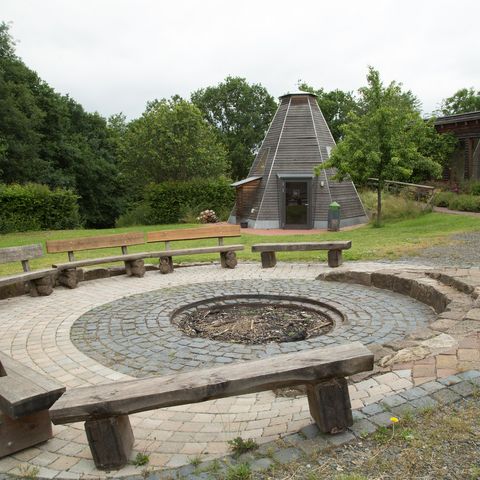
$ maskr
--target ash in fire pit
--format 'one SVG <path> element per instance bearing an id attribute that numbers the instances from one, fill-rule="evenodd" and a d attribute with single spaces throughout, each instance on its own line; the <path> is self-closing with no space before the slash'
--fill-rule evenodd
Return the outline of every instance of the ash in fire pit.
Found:
<path id="1" fill-rule="evenodd" d="M 201 337 L 215 340 L 247 344 L 263 344 L 271 342 L 279 343 L 301 341 L 309 338 L 328 333 L 334 326 L 334 321 L 330 315 L 320 309 L 306 308 L 299 305 L 241 303 L 219 307 L 214 305 L 209 308 L 204 307 L 183 313 L 175 322 L 178 328 L 187 335 L 193 337 Z"/>

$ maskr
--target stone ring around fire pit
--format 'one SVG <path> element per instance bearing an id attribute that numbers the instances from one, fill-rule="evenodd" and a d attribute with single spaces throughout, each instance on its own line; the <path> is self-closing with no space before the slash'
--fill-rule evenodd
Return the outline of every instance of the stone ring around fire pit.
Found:
<path id="1" fill-rule="evenodd" d="M 408 333 L 428 325 L 436 317 L 431 308 L 409 297 L 375 288 L 349 284 L 297 279 L 278 279 L 274 280 L 241 280 L 196 284 L 167 288 L 122 298 L 90 310 L 75 321 L 71 330 L 71 340 L 82 352 L 104 365 L 123 373 L 136 377 L 165 374 L 215 366 L 285 353 L 358 340 L 365 344 L 381 344 L 403 339 Z M 234 324 L 239 328 L 232 334 Z"/>

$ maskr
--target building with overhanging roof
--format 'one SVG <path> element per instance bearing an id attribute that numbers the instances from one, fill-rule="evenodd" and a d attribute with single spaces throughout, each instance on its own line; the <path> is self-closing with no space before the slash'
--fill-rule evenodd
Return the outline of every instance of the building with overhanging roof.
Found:
<path id="1" fill-rule="evenodd" d="M 236 189 L 236 203 L 228 222 L 263 229 L 286 228 L 306 229 L 327 227 L 329 205 L 334 201 L 341 205 L 341 227 L 364 223 L 368 221 L 364 208 L 353 183 L 348 180 L 341 182 L 334 180 L 335 171 L 331 169 L 324 170 L 316 177 L 313 169 L 327 160 L 335 142 L 316 100 L 316 95 L 306 92 L 295 92 L 280 96 L 280 103 L 247 178 L 232 184 Z"/>
<path id="2" fill-rule="evenodd" d="M 436 118 L 435 127 L 438 133 L 449 133 L 454 135 L 458 140 L 457 147 L 453 153 L 449 165 L 444 173 L 444 178 L 458 182 L 469 179 L 480 180 L 480 111 L 470 112 Z"/>

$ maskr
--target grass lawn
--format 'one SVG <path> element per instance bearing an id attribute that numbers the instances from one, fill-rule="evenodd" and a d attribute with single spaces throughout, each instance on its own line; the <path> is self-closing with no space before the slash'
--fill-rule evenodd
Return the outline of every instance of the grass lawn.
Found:
<path id="1" fill-rule="evenodd" d="M 321 234 L 303 235 L 262 236 L 249 234 L 247 230 L 242 231 L 242 239 L 225 239 L 226 244 L 241 243 L 245 245 L 245 252 L 238 252 L 239 259 L 259 261 L 259 254 L 252 254 L 249 247 L 255 243 L 289 242 L 302 241 L 352 240 L 352 249 L 344 252 L 345 260 L 358 260 L 393 259 L 410 254 L 429 246 L 446 242 L 450 234 L 472 231 L 480 231 L 480 221 L 473 217 L 435 213 L 430 213 L 417 218 L 387 223 L 383 228 L 375 228 L 369 225 L 345 232 L 326 232 Z M 194 227 L 199 225 L 160 225 L 98 230 L 73 230 L 29 232 L 0 235 L 0 247 L 24 245 L 41 242 L 45 247 L 45 240 L 74 238 L 103 235 L 133 231 L 151 231 L 178 228 Z M 292 252 L 287 254 L 278 254 L 277 259 L 287 261 L 301 261 L 326 260 L 326 252 Z M 66 262 L 67 254 L 49 254 L 45 257 L 31 262 L 32 269 L 47 267 L 56 262 Z M 118 254 L 121 249 L 103 249 L 101 252 L 97 250 L 76 253 L 76 259 L 89 258 Z M 216 239 L 195 241 L 171 242 L 171 248 L 184 248 L 196 246 L 216 245 Z M 175 262 L 218 261 L 218 254 L 207 255 L 176 257 Z M 129 247 L 129 252 L 164 249 L 162 243 Z M 0 265 L 0 276 L 21 271 L 21 264 Z M 156 262 L 153 258 L 152 263 Z"/>

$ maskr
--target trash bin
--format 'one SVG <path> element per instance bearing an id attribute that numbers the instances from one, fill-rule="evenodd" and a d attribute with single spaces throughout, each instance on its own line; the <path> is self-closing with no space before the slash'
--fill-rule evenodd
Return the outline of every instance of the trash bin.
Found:
<path id="1" fill-rule="evenodd" d="M 340 206 L 337 202 L 333 201 L 329 206 L 328 213 L 328 225 L 327 227 L 329 231 L 339 231 L 340 229 Z"/>

